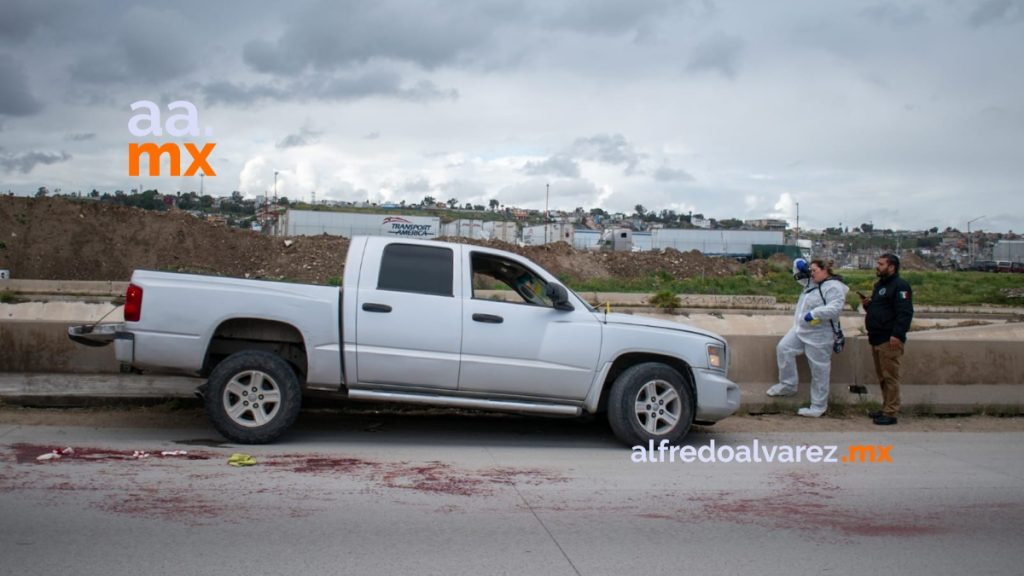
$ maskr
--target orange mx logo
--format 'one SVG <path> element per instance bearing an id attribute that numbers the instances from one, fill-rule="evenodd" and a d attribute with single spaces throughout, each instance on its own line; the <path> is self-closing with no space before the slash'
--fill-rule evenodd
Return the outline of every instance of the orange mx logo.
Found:
<path id="1" fill-rule="evenodd" d="M 141 99 L 130 106 L 133 111 L 143 110 L 130 117 L 128 128 L 135 137 L 163 136 L 164 132 L 173 137 L 196 137 L 200 135 L 197 109 L 191 102 L 181 100 L 172 102 L 167 106 L 170 111 L 180 110 L 184 112 L 169 116 L 165 122 L 161 122 L 160 108 L 153 102 Z M 140 176 L 140 159 L 144 153 L 149 160 L 149 176 L 159 176 L 161 172 L 160 165 L 161 158 L 166 154 L 169 158 L 170 176 L 181 176 L 181 145 L 171 142 L 160 144 L 153 142 L 129 143 L 129 176 Z M 217 144 L 211 142 L 205 143 L 200 149 L 195 143 L 187 142 L 182 145 L 191 157 L 191 161 L 183 176 L 193 176 L 201 169 L 204 176 L 216 176 L 207 159 Z M 212 127 L 206 126 L 205 135 L 212 135 Z"/>

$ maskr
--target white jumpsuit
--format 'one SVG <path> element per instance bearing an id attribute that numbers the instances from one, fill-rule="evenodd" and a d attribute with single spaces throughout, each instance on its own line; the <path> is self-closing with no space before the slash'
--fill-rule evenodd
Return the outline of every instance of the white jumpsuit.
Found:
<path id="1" fill-rule="evenodd" d="M 795 393 L 798 381 L 795 357 L 805 353 L 811 372 L 811 411 L 824 412 L 828 403 L 831 356 L 833 352 L 833 330 L 829 320 L 837 322 L 845 304 L 848 286 L 836 279 L 826 279 L 820 286 L 809 279 L 800 283 L 808 286 L 799 298 L 794 315 L 794 325 L 777 344 L 777 359 L 782 396 Z M 818 322 L 814 323 L 805 322 L 804 317 L 809 311 Z"/>

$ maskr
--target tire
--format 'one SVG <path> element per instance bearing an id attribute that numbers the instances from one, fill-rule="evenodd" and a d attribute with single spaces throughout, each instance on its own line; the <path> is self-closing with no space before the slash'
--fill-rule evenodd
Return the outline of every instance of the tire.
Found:
<path id="1" fill-rule="evenodd" d="M 210 376 L 204 402 L 207 414 L 212 424 L 224 437 L 233 442 L 244 444 L 261 444 L 273 442 L 293 424 L 300 410 L 302 393 L 298 377 L 290 365 L 277 355 L 260 351 L 243 351 L 231 355 L 215 367 Z"/>
<path id="2" fill-rule="evenodd" d="M 664 439 L 673 442 L 683 437 L 689 431 L 694 415 L 694 396 L 691 386 L 674 368 L 662 363 L 648 362 L 630 367 L 617 377 L 611 388 L 608 401 L 608 421 L 616 437 L 630 446 L 645 445 L 652 440 L 657 443 Z"/>

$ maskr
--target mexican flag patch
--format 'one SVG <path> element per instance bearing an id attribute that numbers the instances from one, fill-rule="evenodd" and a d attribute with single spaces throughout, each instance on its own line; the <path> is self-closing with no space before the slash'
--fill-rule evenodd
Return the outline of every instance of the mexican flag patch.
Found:
<path id="1" fill-rule="evenodd" d="M 908 300 L 909 298 L 909 292 L 907 291 L 899 291 L 898 294 L 898 298 L 902 300 Z"/>

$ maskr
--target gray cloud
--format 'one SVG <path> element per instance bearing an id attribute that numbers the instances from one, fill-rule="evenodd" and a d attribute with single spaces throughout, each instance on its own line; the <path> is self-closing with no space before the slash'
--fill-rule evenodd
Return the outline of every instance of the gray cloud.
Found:
<path id="1" fill-rule="evenodd" d="M 334 70 L 378 58 L 413 63 L 428 69 L 451 63 L 471 54 L 485 44 L 493 29 L 501 24 L 490 11 L 479 9 L 475 3 L 464 4 L 455 9 L 446 9 L 441 6 L 429 6 L 422 10 L 412 10 L 406 2 L 381 2 L 364 0 L 341 3 L 325 1 L 312 3 L 299 8 L 288 20 L 281 36 L 274 41 L 254 40 L 243 46 L 244 61 L 256 71 L 294 77 L 310 70 Z"/>
<path id="2" fill-rule="evenodd" d="M 141 81 L 156 82 L 182 77 L 194 70 L 197 64 L 197 44 L 193 42 L 183 42 L 181 38 L 190 38 L 193 26 L 178 12 L 162 7 L 133 6 L 116 21 L 114 33 L 109 38 L 101 38 L 91 41 L 71 66 L 72 80 L 94 84 L 133 82 Z"/>
<path id="3" fill-rule="evenodd" d="M 303 126 L 298 133 L 288 135 L 276 144 L 277 149 L 282 149 L 305 146 L 315 143 L 323 133 L 319 131 L 315 131 L 305 126 Z"/>
<path id="4" fill-rule="evenodd" d="M 730 79 L 735 77 L 739 67 L 744 45 L 742 39 L 719 33 L 702 41 L 695 47 L 686 69 L 692 72 L 699 72 L 704 71 L 717 72 Z"/>
<path id="5" fill-rule="evenodd" d="M 32 0 L 4 0 L 3 18 L 0 18 L 0 40 L 16 43 L 25 42 L 38 28 L 46 23 L 60 7 L 54 4 Z"/>
<path id="6" fill-rule="evenodd" d="M 70 160 L 73 156 L 63 151 L 59 153 L 36 151 L 32 151 L 13 154 L 9 154 L 0 149 L 0 166 L 4 171 L 9 173 L 15 171 L 25 174 L 29 173 L 38 165 L 50 165 Z"/>
<path id="7" fill-rule="evenodd" d="M 418 178 L 407 180 L 396 185 L 393 187 L 399 192 L 405 194 L 429 194 L 431 191 L 431 186 L 429 181 L 423 177 L 418 177 Z M 443 199 L 439 199 L 439 201 L 443 201 Z"/>
<path id="8" fill-rule="evenodd" d="M 410 85 L 403 85 L 399 75 L 386 72 L 373 72 L 353 77 L 335 77 L 309 76 L 294 80 L 284 85 L 269 82 L 250 84 L 219 81 L 203 85 L 202 90 L 207 104 L 212 105 L 222 104 L 247 106 L 266 101 L 306 101 L 313 100 L 336 101 L 350 101 L 372 97 L 387 97 L 420 102 L 458 98 L 456 90 L 442 90 L 430 81 L 423 81 Z"/>
<path id="9" fill-rule="evenodd" d="M 579 177 L 580 171 L 578 163 L 570 157 L 562 155 L 555 155 L 543 161 L 537 162 L 529 162 L 524 165 L 521 170 L 524 173 L 530 175 L 549 175 L 573 178 Z"/>
<path id="10" fill-rule="evenodd" d="M 625 174 L 633 173 L 638 163 L 643 157 L 621 134 L 600 134 L 585 138 L 579 138 L 568 148 L 568 154 L 587 160 L 608 164 L 626 164 Z"/>
<path id="11" fill-rule="evenodd" d="M 668 182 L 695 181 L 694 177 L 684 170 L 680 169 L 674 169 L 667 166 L 660 166 L 653 174 L 656 181 Z"/>
<path id="12" fill-rule="evenodd" d="M 883 2 L 865 8 L 860 14 L 869 20 L 881 24 L 897 27 L 905 27 L 925 23 L 928 19 L 927 10 L 921 5 L 906 5 L 893 2 Z"/>
<path id="13" fill-rule="evenodd" d="M 968 21 L 971 26 L 977 28 L 998 23 L 1002 21 L 1013 21 L 1019 19 L 1024 13 L 1024 9 L 1022 9 L 1022 2 L 1013 0 L 987 0 L 974 8 L 969 16 Z"/>
<path id="14" fill-rule="evenodd" d="M 65 138 L 70 141 L 76 142 L 80 142 L 93 140 L 97 137 L 96 133 L 70 133 L 72 134 L 67 134 Z"/>
<path id="15" fill-rule="evenodd" d="M 501 189 L 495 196 L 501 204 L 539 209 L 545 205 L 546 186 L 550 183 L 550 205 L 563 207 L 584 206 L 597 206 L 600 190 L 598 186 L 590 180 L 580 178 L 578 179 L 559 179 L 549 183 L 545 180 L 533 179 L 515 183 Z"/>
<path id="16" fill-rule="evenodd" d="M 653 20 L 661 19 L 686 7 L 682 3 L 659 0 L 640 2 L 623 2 L 619 0 L 587 0 L 572 3 L 550 20 L 551 24 L 586 33 L 609 34 L 620 34 L 632 32 L 643 34 Z"/>
<path id="17" fill-rule="evenodd" d="M 17 116 L 29 116 L 42 111 L 42 105 L 31 93 L 28 86 L 28 79 L 22 66 L 8 55 L 0 55 L 0 115 Z"/>
<path id="18" fill-rule="evenodd" d="M 370 133 L 369 133 L 362 136 L 362 139 L 367 140 L 375 140 L 379 139 L 381 135 L 379 131 L 375 131 Z"/>
<path id="19" fill-rule="evenodd" d="M 486 194 L 486 187 L 476 182 L 461 180 L 453 180 L 440 183 L 436 188 L 444 198 L 438 198 L 441 202 L 453 197 L 459 200 L 462 205 L 475 199 L 479 204 Z"/>

